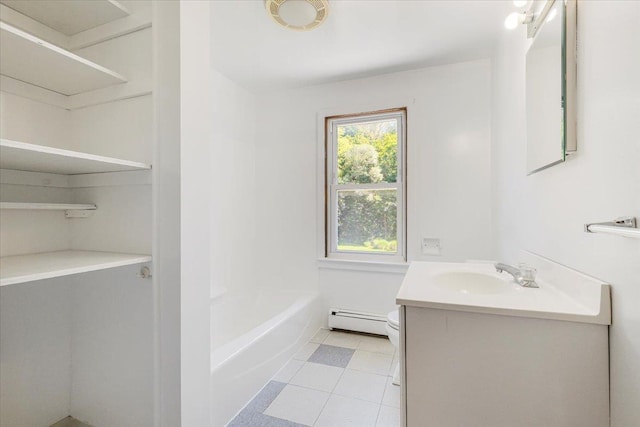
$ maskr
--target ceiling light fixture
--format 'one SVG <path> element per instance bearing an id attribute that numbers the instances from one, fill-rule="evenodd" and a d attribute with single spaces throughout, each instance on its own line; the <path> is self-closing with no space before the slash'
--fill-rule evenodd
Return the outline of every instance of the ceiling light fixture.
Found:
<path id="1" fill-rule="evenodd" d="M 328 0 L 265 0 L 265 6 L 268 14 L 276 22 L 283 27 L 299 31 L 309 31 L 319 26 L 326 20 L 328 12 Z"/>

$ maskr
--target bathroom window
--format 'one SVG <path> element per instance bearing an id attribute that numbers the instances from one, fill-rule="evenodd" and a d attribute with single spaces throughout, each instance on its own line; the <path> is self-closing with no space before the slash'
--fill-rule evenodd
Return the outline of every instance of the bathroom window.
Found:
<path id="1" fill-rule="evenodd" d="M 380 261 L 405 261 L 405 214 L 406 196 L 405 183 L 406 109 L 394 109 L 353 115 L 327 117 L 325 121 L 326 175 L 325 187 L 326 213 L 326 254 L 327 258 Z"/>

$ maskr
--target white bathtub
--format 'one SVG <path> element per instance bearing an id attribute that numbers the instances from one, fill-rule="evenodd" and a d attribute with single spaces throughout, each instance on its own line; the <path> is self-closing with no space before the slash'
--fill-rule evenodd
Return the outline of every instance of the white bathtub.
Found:
<path id="1" fill-rule="evenodd" d="M 298 349 L 308 341 L 323 323 L 319 296 L 315 294 L 285 291 L 247 296 L 228 294 L 213 300 L 211 310 L 212 349 L 211 360 L 212 412 L 213 427 L 223 427 L 255 395 Z"/>

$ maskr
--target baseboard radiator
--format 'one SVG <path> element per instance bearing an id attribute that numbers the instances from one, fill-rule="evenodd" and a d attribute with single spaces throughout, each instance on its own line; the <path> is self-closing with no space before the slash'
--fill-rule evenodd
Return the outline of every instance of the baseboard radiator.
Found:
<path id="1" fill-rule="evenodd" d="M 331 308 L 329 313 L 328 324 L 329 328 L 360 332 L 387 336 L 386 327 L 387 319 L 385 315 L 357 311 L 353 310 L 336 308 Z"/>

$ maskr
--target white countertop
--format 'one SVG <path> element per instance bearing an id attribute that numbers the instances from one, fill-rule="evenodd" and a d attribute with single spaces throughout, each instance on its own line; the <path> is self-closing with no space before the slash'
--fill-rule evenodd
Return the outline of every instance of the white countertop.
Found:
<path id="1" fill-rule="evenodd" d="M 525 288 L 513 282 L 512 277 L 506 273 L 497 273 L 492 263 L 454 263 L 412 262 L 404 279 L 396 298 L 396 303 L 400 305 L 522 317 L 560 320 L 609 325 L 611 320 L 610 286 L 600 281 L 535 255 L 526 253 L 526 261 L 538 269 L 539 275 L 536 281 L 540 288 Z M 449 289 L 438 285 L 435 278 L 441 274 L 453 271 L 479 273 L 498 278 L 507 282 L 506 290 L 499 293 L 486 294 L 466 293 Z M 540 272 L 547 273 L 547 277 L 540 277 Z"/>

